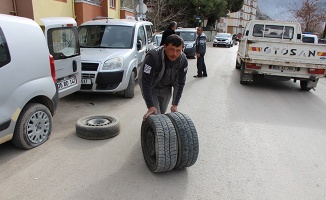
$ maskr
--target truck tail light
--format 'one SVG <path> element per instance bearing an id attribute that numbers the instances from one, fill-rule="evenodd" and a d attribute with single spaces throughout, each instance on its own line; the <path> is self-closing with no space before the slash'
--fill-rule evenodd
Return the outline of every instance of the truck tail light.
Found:
<path id="1" fill-rule="evenodd" d="M 56 74 L 54 60 L 53 56 L 51 54 L 49 55 L 50 65 L 50 69 L 52 78 L 55 84 L 56 82 Z"/>
<path id="2" fill-rule="evenodd" d="M 246 63 L 246 68 L 257 69 L 261 69 L 261 65 L 253 63 Z"/>
<path id="3" fill-rule="evenodd" d="M 318 69 L 312 68 L 308 68 L 308 73 L 311 74 L 324 74 L 325 73 L 325 69 Z"/>

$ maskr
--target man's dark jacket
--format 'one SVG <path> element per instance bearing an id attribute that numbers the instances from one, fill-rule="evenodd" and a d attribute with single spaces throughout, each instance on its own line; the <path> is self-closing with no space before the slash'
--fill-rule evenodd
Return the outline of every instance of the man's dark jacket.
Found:
<path id="1" fill-rule="evenodd" d="M 176 31 L 172 30 L 173 29 L 169 27 L 169 28 L 164 31 L 162 35 L 162 39 L 160 45 L 160 46 L 164 45 L 165 41 L 167 37 L 173 34 L 175 34 L 175 32 Z"/>
<path id="2" fill-rule="evenodd" d="M 154 103 L 152 99 L 152 90 L 156 88 L 161 89 L 167 87 L 173 87 L 172 105 L 178 105 L 182 94 L 186 79 L 186 76 L 188 68 L 188 62 L 186 57 L 183 51 L 180 56 L 175 61 L 171 61 L 166 57 L 163 46 L 152 50 L 148 52 L 145 58 L 142 66 L 139 73 L 139 82 L 145 102 L 148 108 L 150 107 L 154 107 Z"/>

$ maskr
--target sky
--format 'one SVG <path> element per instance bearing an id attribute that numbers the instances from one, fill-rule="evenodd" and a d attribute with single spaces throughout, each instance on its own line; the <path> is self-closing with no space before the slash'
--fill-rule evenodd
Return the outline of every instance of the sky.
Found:
<path id="1" fill-rule="evenodd" d="M 261 11 L 262 12 L 270 17 L 275 20 L 286 20 L 293 19 L 292 14 L 288 11 L 291 9 L 290 2 L 292 5 L 296 5 L 294 3 L 301 6 L 301 4 L 302 0 L 257 0 L 258 6 Z"/>

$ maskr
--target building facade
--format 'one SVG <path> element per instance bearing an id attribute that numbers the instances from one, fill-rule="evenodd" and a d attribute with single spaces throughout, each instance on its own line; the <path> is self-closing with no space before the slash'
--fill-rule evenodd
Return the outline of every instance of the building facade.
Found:
<path id="1" fill-rule="evenodd" d="M 41 18 L 48 17 L 71 17 L 75 19 L 78 25 L 82 23 L 93 19 L 99 16 L 113 18 L 117 19 L 122 18 L 134 18 L 134 0 L 67 0 L 0 0 L 0 13 L 13 15 L 30 18 L 37 22 L 40 25 L 42 25 Z"/>
<path id="2" fill-rule="evenodd" d="M 245 27 L 249 21 L 255 19 L 256 17 L 257 4 L 257 0 L 244 0 L 244 4 L 242 8 L 242 9 L 237 12 L 231 13 L 229 13 L 227 18 L 221 18 L 219 22 L 216 27 L 218 32 L 225 32 L 233 34 L 242 33 L 243 33 Z"/>

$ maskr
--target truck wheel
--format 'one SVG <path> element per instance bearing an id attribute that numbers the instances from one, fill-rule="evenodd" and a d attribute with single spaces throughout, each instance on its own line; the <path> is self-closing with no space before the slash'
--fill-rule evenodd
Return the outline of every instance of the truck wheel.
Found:
<path id="1" fill-rule="evenodd" d="M 141 131 L 141 143 L 144 159 L 148 168 L 153 172 L 163 172 L 171 170 L 174 168 L 177 162 L 178 149 L 178 145 L 176 131 L 171 121 L 167 116 L 163 114 L 157 115 L 150 115 L 146 120 L 142 122 Z"/>
<path id="2" fill-rule="evenodd" d="M 76 124 L 76 134 L 80 137 L 85 139 L 96 140 L 105 139 L 113 137 L 119 134 L 120 128 L 120 124 L 119 119 L 113 116 L 103 115 L 95 116 L 97 115 L 90 115 L 92 116 L 87 116 L 79 119 Z"/>
<path id="3" fill-rule="evenodd" d="M 240 69 L 241 67 L 241 66 L 238 62 L 236 58 L 236 63 L 235 67 L 236 69 Z"/>
<path id="4" fill-rule="evenodd" d="M 248 82 L 243 80 L 244 78 L 244 71 L 245 63 L 243 62 L 241 63 L 240 72 L 240 84 L 244 84 L 243 85 L 248 83 Z"/>
<path id="5" fill-rule="evenodd" d="M 308 86 L 308 81 L 302 80 L 300 80 L 300 84 L 301 90 L 305 91 L 309 91 L 313 88 L 309 87 Z"/>
<path id="6" fill-rule="evenodd" d="M 52 129 L 52 116 L 48 108 L 44 105 L 35 103 L 31 103 L 26 105 L 22 110 L 18 118 L 17 122 L 12 139 L 12 143 L 17 147 L 23 149 L 30 149 L 38 146 L 42 144 L 47 141 L 51 133 Z"/>
<path id="7" fill-rule="evenodd" d="M 192 121 L 188 116 L 179 112 L 173 112 L 175 113 L 170 113 L 166 114 L 171 120 L 176 130 L 178 141 L 178 157 L 177 162 L 175 168 L 178 169 L 182 169 L 186 167 L 192 166 L 196 161 L 198 157 L 199 149 L 199 145 L 197 133 L 196 129 L 193 122 Z"/>
<path id="8" fill-rule="evenodd" d="M 134 96 L 135 80 L 135 74 L 136 73 L 132 72 L 131 73 L 127 89 L 124 92 L 124 97 L 127 98 L 133 98 Z"/>

